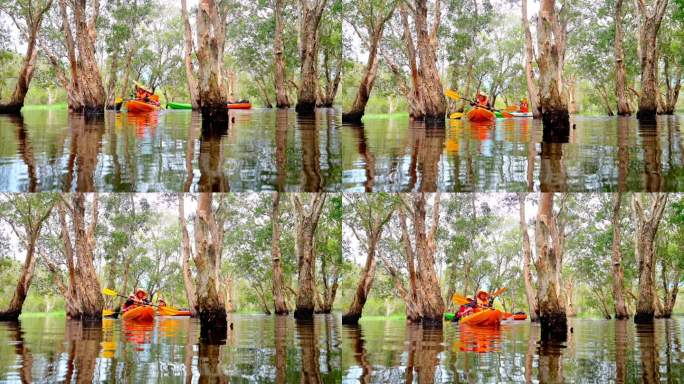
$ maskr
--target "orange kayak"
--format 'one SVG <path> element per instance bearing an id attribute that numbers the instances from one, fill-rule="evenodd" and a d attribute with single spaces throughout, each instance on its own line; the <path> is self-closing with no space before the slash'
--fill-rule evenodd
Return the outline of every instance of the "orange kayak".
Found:
<path id="1" fill-rule="evenodd" d="M 137 100 L 130 100 L 126 102 L 126 108 L 128 112 L 138 113 L 158 111 L 161 107 L 152 104 Z"/>
<path id="2" fill-rule="evenodd" d="M 187 310 L 178 310 L 173 308 L 165 307 L 159 307 L 157 313 L 161 316 L 191 316 L 191 312 Z"/>
<path id="3" fill-rule="evenodd" d="M 122 315 L 123 320 L 141 322 L 154 322 L 155 313 L 154 308 L 150 306 L 138 306 L 127 310 Z"/>
<path id="4" fill-rule="evenodd" d="M 227 105 L 228 109 L 251 109 L 252 106 L 250 102 L 246 102 L 232 103 L 228 102 Z"/>
<path id="5" fill-rule="evenodd" d="M 525 320 L 527 319 L 527 315 L 523 313 L 524 314 L 517 314 L 513 315 L 513 319 L 516 320 Z"/>
<path id="6" fill-rule="evenodd" d="M 473 326 L 499 326 L 503 317 L 503 312 L 495 309 L 483 309 L 479 311 L 467 316 L 462 318 L 460 321 L 461 324 Z"/>
<path id="7" fill-rule="evenodd" d="M 491 111 L 481 108 L 475 108 L 468 112 L 467 116 L 470 122 L 494 122 L 496 119 L 496 115 Z"/>

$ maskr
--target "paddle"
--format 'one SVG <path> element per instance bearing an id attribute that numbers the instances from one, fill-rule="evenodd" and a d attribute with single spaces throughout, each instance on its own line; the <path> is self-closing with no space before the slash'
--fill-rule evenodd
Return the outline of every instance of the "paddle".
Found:
<path id="1" fill-rule="evenodd" d="M 470 302 L 467 298 L 461 295 L 455 293 L 452 297 L 452 302 L 456 304 L 462 305 L 466 304 Z M 508 290 L 504 287 L 499 289 L 490 295 L 491 298 L 496 297 Z"/>
<path id="2" fill-rule="evenodd" d="M 446 89 L 445 94 L 446 96 L 456 100 L 464 100 L 474 104 L 478 103 L 473 100 L 461 97 L 458 93 L 450 89 Z M 506 118 L 512 118 L 515 117 L 506 111 L 489 107 L 478 105 L 477 104 L 477 108 L 480 108 L 496 112 L 500 112 Z"/>

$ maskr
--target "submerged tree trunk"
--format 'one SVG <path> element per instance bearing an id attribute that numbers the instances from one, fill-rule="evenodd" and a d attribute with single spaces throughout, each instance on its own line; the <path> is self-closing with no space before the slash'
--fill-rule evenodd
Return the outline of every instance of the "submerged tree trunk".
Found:
<path id="1" fill-rule="evenodd" d="M 285 291 L 283 271 L 281 261 L 281 255 L 280 240 L 281 236 L 280 221 L 280 193 L 275 191 L 273 198 L 273 203 L 271 219 L 272 221 L 272 240 L 271 251 L 273 274 L 273 282 L 272 286 L 274 303 L 274 311 L 276 315 L 287 315 L 289 311 L 284 295 Z"/>
<path id="2" fill-rule="evenodd" d="M 295 210 L 295 249 L 298 261 L 298 287 L 296 303 L 296 308 L 293 316 L 297 319 L 312 319 L 315 308 L 315 253 L 314 240 L 316 230 L 326 197 L 325 193 L 317 193 L 311 196 L 311 201 L 307 207 L 302 203 L 300 195 L 294 194 L 291 195 L 292 204 Z"/>
<path id="3" fill-rule="evenodd" d="M 300 81 L 298 89 L 298 98 L 296 108 L 297 113 L 304 114 L 313 114 L 316 106 L 316 93 L 318 81 L 318 73 L 317 69 L 318 61 L 319 37 L 319 29 L 322 15 L 328 0 L 300 0 L 301 13 L 300 16 L 300 34 L 299 38 L 300 50 Z"/>
<path id="4" fill-rule="evenodd" d="M 100 322 L 102 318 L 102 310 L 104 306 L 104 301 L 102 297 L 100 284 L 95 266 L 95 235 L 98 218 L 98 199 L 97 194 L 93 195 L 90 223 L 86 223 L 85 193 L 73 193 L 71 197 L 71 203 L 70 207 L 74 232 L 76 262 L 74 279 L 73 283 L 77 287 L 76 291 L 80 308 L 80 320 Z"/>
<path id="5" fill-rule="evenodd" d="M 199 91 L 197 81 L 195 77 L 192 57 L 194 50 L 194 44 L 187 6 L 187 0 L 181 0 L 181 10 L 184 28 L 184 64 L 190 99 L 190 102 L 193 110 L 197 110 L 200 108 Z"/>
<path id="6" fill-rule="evenodd" d="M 290 104 L 287 91 L 285 84 L 286 80 L 286 70 L 285 57 L 283 43 L 283 30 L 284 26 L 283 19 L 283 11 L 285 0 L 275 0 L 274 14 L 275 18 L 274 51 L 274 75 L 276 95 L 276 108 L 289 108 Z M 278 310 L 276 307 L 276 314 L 278 314 Z"/>
<path id="7" fill-rule="evenodd" d="M 616 0 L 615 11 L 615 39 L 614 43 L 615 59 L 616 86 L 617 108 L 617 114 L 620 116 L 629 116 L 632 112 L 630 108 L 626 93 L 626 66 L 624 60 L 623 39 L 622 12 L 623 0 Z"/>
<path id="8" fill-rule="evenodd" d="M 622 265 L 622 255 L 620 250 L 622 233 L 620 219 L 620 210 L 622 197 L 622 193 L 615 193 L 613 196 L 613 206 L 611 219 L 613 227 L 612 260 L 612 269 L 613 293 L 616 319 L 625 319 L 629 318 L 629 313 L 625 302 L 624 281 L 624 271 Z"/>
<path id="9" fill-rule="evenodd" d="M 532 258 L 532 253 L 525 212 L 526 194 L 520 192 L 518 195 L 520 209 L 519 210 L 519 221 L 522 238 L 523 256 L 523 273 L 526 297 L 527 298 L 529 315 L 532 322 L 537 322 L 539 319 L 539 313 L 536 295 L 532 281 L 532 275 L 530 265 Z"/>
<path id="10" fill-rule="evenodd" d="M 343 121 L 360 123 L 364 114 L 366 106 L 370 97 L 374 84 L 377 73 L 379 61 L 378 52 L 380 41 L 383 35 L 386 22 L 391 18 L 394 13 L 394 6 L 392 6 L 385 15 L 380 15 L 367 26 L 370 41 L 368 45 L 368 60 L 351 109 L 342 116 Z M 363 38 L 359 33 L 359 38 Z"/>
<path id="11" fill-rule="evenodd" d="M 211 339 L 216 337 L 223 338 L 227 330 L 226 312 L 224 298 L 221 292 L 220 276 L 221 260 L 221 232 L 224 230 L 217 225 L 212 205 L 213 197 L 212 193 L 200 193 L 197 209 L 197 215 L 195 223 L 195 263 L 197 271 L 197 302 L 202 334 Z"/>
<path id="12" fill-rule="evenodd" d="M 443 301 L 438 277 L 435 269 L 436 235 L 439 227 L 440 203 L 440 192 L 435 195 L 433 206 L 433 222 L 429 234 L 426 230 L 425 220 L 426 216 L 425 195 L 421 194 L 415 194 L 413 198 L 414 216 L 414 226 L 416 241 L 416 251 L 417 267 L 419 282 L 419 298 L 421 305 L 421 320 L 424 326 L 442 326 L 442 321 L 445 305 Z"/>
<path id="13" fill-rule="evenodd" d="M 26 249 L 26 254 L 24 263 L 14 293 L 6 310 L 0 312 L 0 321 L 17 321 L 22 311 L 23 305 L 28 294 L 33 277 L 37 258 L 36 253 L 36 243 L 39 237 L 44 223 L 47 219 L 52 211 L 52 204 L 43 213 L 31 207 L 28 214 L 32 217 L 26 217 L 24 225 L 26 239 L 21 239 Z"/>
<path id="14" fill-rule="evenodd" d="M 663 215 L 667 200 L 667 194 L 653 194 L 650 211 L 645 213 L 640 200 L 640 196 L 632 195 L 632 209 L 636 226 L 635 231 L 635 252 L 638 265 L 639 281 L 638 301 L 636 311 L 634 318 L 635 323 L 647 323 L 652 322 L 655 316 L 656 308 L 655 302 L 657 297 L 655 282 L 655 245 L 654 243 L 658 228 Z"/>
<path id="15" fill-rule="evenodd" d="M 639 37 L 639 44 L 641 75 L 641 88 L 638 107 L 637 118 L 641 120 L 654 120 L 658 111 L 658 79 L 657 38 L 662 20 L 667 8 L 668 0 L 653 0 L 653 10 L 650 10 L 645 1 L 636 1 L 638 12 L 640 18 Z"/>
<path id="16" fill-rule="evenodd" d="M 0 114 L 5 113 L 19 113 L 24 104 L 25 98 L 28 92 L 30 83 L 32 79 L 38 52 L 37 46 L 37 38 L 45 13 L 52 7 L 52 0 L 48 0 L 45 4 L 34 4 L 33 0 L 29 4 L 30 9 L 28 16 L 25 20 L 27 30 L 23 32 L 27 39 L 26 43 L 27 45 L 26 52 L 17 80 L 13 94 L 7 104 L 0 104 Z M 32 8 L 38 6 L 36 10 Z"/>
<path id="17" fill-rule="evenodd" d="M 78 49 L 78 69 L 80 88 L 83 104 L 84 112 L 89 113 L 99 114 L 103 112 L 106 104 L 106 95 L 101 76 L 97 62 L 95 45 L 96 41 L 96 26 L 100 5 L 99 0 L 94 0 L 92 4 L 93 10 L 90 20 L 86 20 L 86 0 L 74 0 L 74 19 L 76 27 L 76 42 Z"/>
<path id="18" fill-rule="evenodd" d="M 184 194 L 178 194 L 179 221 L 180 225 L 182 238 L 181 242 L 182 258 L 182 265 L 183 279 L 186 296 L 191 314 L 192 317 L 196 317 L 198 313 L 197 296 L 195 286 L 192 278 L 192 274 L 190 265 L 191 253 L 192 253 L 185 215 L 184 204 Z"/>
<path id="19" fill-rule="evenodd" d="M 199 65 L 199 98 L 201 102 L 201 110 L 204 123 L 215 124 L 219 127 L 227 126 L 228 120 L 228 110 L 226 104 L 227 99 L 222 77 L 223 57 L 225 41 L 225 12 L 215 0 L 200 0 L 197 15 L 197 38 L 198 42 L 197 57 Z"/>
<path id="20" fill-rule="evenodd" d="M 565 37 L 566 31 L 565 24 L 559 20 L 555 7 L 555 0 L 542 0 L 540 7 L 540 19 L 538 25 L 539 64 L 540 78 L 540 101 L 543 122 L 546 127 L 563 129 L 569 127 L 569 116 L 567 102 L 563 94 L 562 75 L 565 50 Z"/>
<path id="21" fill-rule="evenodd" d="M 559 235 L 553 210 L 553 193 L 541 193 L 535 235 L 537 249 L 539 253 L 535 264 L 537 272 L 537 297 L 539 308 L 539 313 L 542 335 L 542 340 L 565 340 L 567 336 L 567 324 L 566 309 L 563 296 L 558 294 L 562 290 L 556 285 L 561 279 L 558 259 L 562 253 L 562 249 L 557 248 Z"/>
<path id="22" fill-rule="evenodd" d="M 414 0 L 414 17 L 417 39 L 417 52 L 420 63 L 421 83 L 420 83 L 422 103 L 425 112 L 423 119 L 427 122 L 433 122 L 439 124 L 443 124 L 446 111 L 446 101 L 443 92 L 443 88 L 437 68 L 437 35 L 440 22 L 440 0 L 435 2 L 434 22 L 432 31 L 428 31 L 428 17 L 427 0 Z"/>
<path id="23" fill-rule="evenodd" d="M 533 117 L 537 119 L 541 117 L 541 107 L 539 99 L 539 90 L 535 76 L 533 64 L 535 60 L 535 53 L 528 15 L 528 0 L 522 0 L 522 20 L 525 37 L 525 67 L 527 91 L 530 111 L 533 113 Z"/>
<path id="24" fill-rule="evenodd" d="M 385 225 L 389 220 L 392 214 L 392 210 L 384 217 L 376 213 L 376 217 L 372 218 L 374 209 L 369 207 L 369 219 L 365 229 L 367 245 L 367 253 L 366 262 L 362 271 L 358 284 L 347 313 L 343 315 L 342 320 L 343 324 L 357 324 L 362 315 L 363 308 L 370 293 L 375 275 L 376 263 L 376 253 Z"/>

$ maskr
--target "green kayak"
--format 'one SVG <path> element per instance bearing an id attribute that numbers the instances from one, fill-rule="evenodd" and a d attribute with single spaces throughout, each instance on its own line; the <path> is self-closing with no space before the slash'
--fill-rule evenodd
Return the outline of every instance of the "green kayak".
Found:
<path id="1" fill-rule="evenodd" d="M 189 103 L 182 103 L 172 102 L 168 102 L 166 108 L 169 109 L 188 109 L 186 110 L 192 109 L 191 104 Z"/>
<path id="2" fill-rule="evenodd" d="M 445 315 L 444 316 L 445 320 L 449 321 L 453 321 L 455 317 L 455 313 L 447 312 L 443 314 Z"/>

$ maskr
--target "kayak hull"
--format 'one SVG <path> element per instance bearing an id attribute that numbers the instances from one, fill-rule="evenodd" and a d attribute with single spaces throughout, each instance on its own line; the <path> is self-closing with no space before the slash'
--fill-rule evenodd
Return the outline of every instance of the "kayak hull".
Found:
<path id="1" fill-rule="evenodd" d="M 126 103 L 126 108 L 128 112 L 135 113 L 144 113 L 158 111 L 159 107 L 155 105 L 136 100 L 131 100 Z"/>
<path id="2" fill-rule="evenodd" d="M 468 112 L 467 116 L 469 121 L 474 122 L 492 122 L 496 120 L 496 115 L 491 111 L 481 108 L 475 108 Z"/>
<path id="3" fill-rule="evenodd" d="M 230 109 L 251 109 L 252 107 L 251 103 L 247 102 L 245 103 L 227 103 L 227 108 Z"/>
<path id="4" fill-rule="evenodd" d="M 189 103 L 184 103 L 168 102 L 166 107 L 167 109 L 186 110 L 191 110 L 192 108 L 191 104 Z"/>
<path id="5" fill-rule="evenodd" d="M 526 314 L 516 314 L 512 316 L 513 318 L 513 320 L 517 320 L 520 321 L 528 319 Z"/>
<path id="6" fill-rule="evenodd" d="M 160 316 L 191 316 L 191 312 L 187 310 L 179 310 L 171 308 L 161 307 L 157 309 Z"/>
<path id="7" fill-rule="evenodd" d="M 513 117 L 526 118 L 532 118 L 533 116 L 534 115 L 530 112 L 511 112 L 511 115 L 515 116 Z"/>
<path id="8" fill-rule="evenodd" d="M 460 320 L 460 323 L 466 325 L 482 327 L 495 327 L 499 326 L 503 317 L 503 312 L 495 309 L 484 309 L 479 311 L 465 317 Z"/>
<path id="9" fill-rule="evenodd" d="M 140 322 L 146 323 L 154 321 L 155 313 L 154 308 L 147 306 L 140 306 L 138 307 L 132 308 L 123 313 L 122 320 Z"/>

